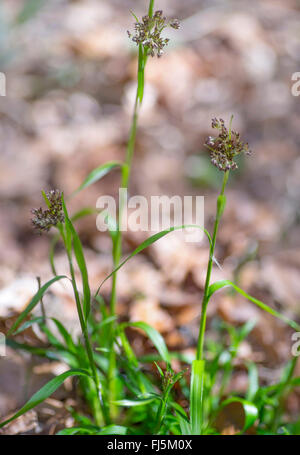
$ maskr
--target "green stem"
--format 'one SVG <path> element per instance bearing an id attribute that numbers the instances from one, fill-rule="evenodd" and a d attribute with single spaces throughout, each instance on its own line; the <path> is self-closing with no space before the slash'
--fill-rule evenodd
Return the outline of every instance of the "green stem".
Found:
<path id="1" fill-rule="evenodd" d="M 201 313 L 199 334 L 197 346 L 196 360 L 203 360 L 203 349 L 205 332 L 206 324 L 206 317 L 208 301 L 208 290 L 209 290 L 211 274 L 214 257 L 214 254 L 218 229 L 221 218 L 224 208 L 225 201 L 224 197 L 225 188 L 228 180 L 229 174 L 229 170 L 224 173 L 222 188 L 218 198 L 217 210 L 217 214 L 215 220 L 213 233 L 209 256 L 206 278 L 203 297 Z"/>
<path id="2" fill-rule="evenodd" d="M 74 269 L 72 257 L 72 254 L 67 244 L 63 229 L 61 227 L 60 231 L 65 247 L 67 254 L 69 265 L 73 290 L 75 298 L 76 306 L 81 328 L 82 333 L 84 338 L 86 350 L 94 383 L 96 388 L 97 398 L 94 402 L 95 421 L 98 426 L 101 426 L 103 423 L 103 417 L 106 424 L 110 423 L 109 422 L 109 417 L 104 404 L 101 390 L 101 386 L 94 359 L 93 352 L 90 342 L 86 323 L 84 317 L 81 304 L 76 282 Z"/>
<path id="3" fill-rule="evenodd" d="M 155 427 L 154 434 L 160 434 L 161 429 L 163 422 L 163 420 L 165 416 L 168 400 L 171 388 L 167 388 L 162 398 L 162 400 L 159 406 L 156 418 L 157 422 L 156 429 Z"/>
<path id="4" fill-rule="evenodd" d="M 140 44 L 139 48 L 138 63 L 138 70 L 137 79 L 138 81 L 133 114 L 128 143 L 126 153 L 125 164 L 122 169 L 121 184 L 121 189 L 126 190 L 128 189 L 130 178 L 132 161 L 135 147 L 138 118 L 139 108 L 143 100 L 144 86 L 144 75 L 147 58 L 147 52 Z M 117 408 L 111 403 L 115 400 L 116 392 L 116 354 L 113 348 L 116 330 L 116 322 L 114 321 L 111 325 L 110 350 L 109 359 L 108 377 L 109 391 L 110 415 L 114 418 L 117 414 Z M 113 262 L 114 268 L 118 267 L 122 254 L 122 233 L 120 227 L 124 206 L 124 202 L 122 199 L 120 203 L 117 235 L 113 249 Z M 112 287 L 110 303 L 110 315 L 115 317 L 116 313 L 117 291 L 117 273 L 114 273 L 112 280 Z M 153 15 L 154 0 L 150 0 L 149 9 L 149 15 Z"/>
<path id="5" fill-rule="evenodd" d="M 41 310 L 43 321 L 43 323 L 46 325 L 47 324 L 46 315 L 43 299 L 42 297 L 40 301 L 41 306 Z M 41 279 L 38 275 L 37 279 L 38 283 L 38 288 L 40 291 L 41 285 Z"/>
<path id="6" fill-rule="evenodd" d="M 153 16 L 154 8 L 154 0 L 150 0 L 148 13 L 149 17 L 152 17 Z"/>
<path id="7" fill-rule="evenodd" d="M 197 435 L 201 435 L 204 429 L 203 420 L 203 401 L 205 370 L 205 364 L 203 351 L 206 323 L 206 319 L 207 307 L 209 299 L 209 291 L 212 267 L 214 258 L 214 254 L 219 224 L 225 207 L 226 199 L 224 194 L 229 175 L 229 170 L 224 173 L 222 188 L 217 200 L 217 211 L 214 226 L 212 240 L 210 244 L 209 258 L 208 262 L 205 285 L 204 289 L 201 312 L 200 324 L 197 348 L 196 359 L 192 363 L 192 369 L 190 391 L 190 408 L 191 434 Z"/>

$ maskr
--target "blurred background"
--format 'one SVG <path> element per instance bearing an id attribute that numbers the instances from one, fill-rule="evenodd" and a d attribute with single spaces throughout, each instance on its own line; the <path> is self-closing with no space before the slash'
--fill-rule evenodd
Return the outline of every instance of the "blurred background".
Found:
<path id="1" fill-rule="evenodd" d="M 226 209 L 219 235 L 217 258 L 222 268 L 214 267 L 213 279 L 227 278 L 236 280 L 245 290 L 291 318 L 300 318 L 300 206 L 300 98 L 292 95 L 292 74 L 300 70 L 300 0 L 188 0 L 157 0 L 155 7 L 180 20 L 180 31 L 168 30 L 169 45 L 162 59 L 150 59 L 147 65 L 145 97 L 140 119 L 130 191 L 130 195 L 205 195 L 205 227 L 211 227 L 215 210 L 215 199 L 222 175 L 210 164 L 209 155 L 203 146 L 206 136 L 211 134 L 211 117 L 222 117 L 227 121 L 234 114 L 233 125 L 249 143 L 254 155 L 239 161 L 239 170 L 231 175 Z M 124 159 L 134 99 L 137 63 L 136 48 L 125 31 L 134 27 L 130 9 L 140 18 L 147 10 L 147 0 L 2 0 L 0 7 L 0 71 L 6 74 L 6 96 L 0 98 L 0 330 L 4 332 L 11 317 L 24 308 L 37 288 L 37 275 L 45 282 L 52 276 L 48 256 L 51 234 L 39 236 L 32 231 L 30 209 L 42 205 L 41 189 L 59 188 L 69 195 L 92 169 L 107 161 Z M 161 331 L 171 349 L 194 353 L 208 252 L 206 241 L 198 245 L 186 243 L 175 233 L 151 246 L 145 253 L 135 258 L 120 272 L 118 306 L 120 317 L 146 321 Z M 249 319 L 258 321 L 239 357 L 258 362 L 261 384 L 278 380 L 281 366 L 291 355 L 291 330 L 257 309 L 241 297 L 223 292 L 215 296 L 209 307 L 210 336 L 214 338 L 216 321 L 224 321 L 238 326 Z M 38 375 L 45 373 L 28 358 L 11 353 L 9 357 L 0 359 L 0 414 L 4 415 L 23 401 L 25 383 L 27 394 L 37 379 L 26 381 L 29 367 Z M 86 252 L 92 289 L 112 270 L 109 235 L 97 232 L 94 215 L 77 223 Z M 57 316 L 76 333 L 77 322 L 71 290 L 58 285 L 52 287 L 45 300 L 47 314 Z M 117 170 L 70 201 L 71 213 L 85 206 L 95 207 L 97 198 L 103 194 L 117 195 L 120 177 Z M 124 237 L 124 252 L 130 251 L 144 239 L 146 234 L 127 232 Z M 236 374 L 233 389 L 243 391 L 247 386 L 247 372 L 242 367 Z M 134 349 L 141 354 L 150 347 L 141 336 L 133 340 Z M 63 251 L 58 247 L 56 265 L 60 273 L 67 268 Z M 300 408 L 299 395 L 293 394 L 289 411 L 296 414 Z M 109 297 L 110 283 L 104 289 L 104 299 Z"/>

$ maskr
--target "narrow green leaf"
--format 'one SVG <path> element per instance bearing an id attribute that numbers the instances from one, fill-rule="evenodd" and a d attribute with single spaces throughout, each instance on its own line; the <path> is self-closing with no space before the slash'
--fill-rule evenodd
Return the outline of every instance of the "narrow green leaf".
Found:
<path id="1" fill-rule="evenodd" d="M 52 320 L 55 324 L 57 328 L 64 340 L 66 344 L 66 345 L 70 351 L 76 354 L 76 347 L 73 341 L 72 337 L 67 330 L 60 321 L 55 318 L 51 318 Z"/>
<path id="2" fill-rule="evenodd" d="M 135 327 L 143 330 L 151 340 L 154 345 L 161 356 L 161 357 L 168 365 L 170 362 L 170 355 L 164 340 L 161 334 L 155 329 L 148 324 L 142 321 L 138 321 L 140 322 L 135 322 L 125 323 L 120 326 L 127 327 Z"/>
<path id="3" fill-rule="evenodd" d="M 84 427 L 79 427 L 81 426 L 77 427 L 65 428 L 59 431 L 56 435 L 81 435 L 93 435 L 98 433 L 98 427 L 90 427 L 92 428 Z"/>
<path id="4" fill-rule="evenodd" d="M 181 435 L 191 435 L 191 427 L 189 422 L 188 419 L 184 418 L 180 413 L 176 412 L 175 413 L 176 417 L 178 421 L 180 427 Z"/>
<path id="5" fill-rule="evenodd" d="M 122 167 L 123 163 L 116 161 L 111 161 L 113 162 L 108 162 L 96 168 L 89 174 L 81 185 L 74 191 L 73 195 L 77 194 L 80 191 L 86 188 L 92 184 L 98 181 L 104 177 L 106 175 L 113 169 L 117 167 Z"/>
<path id="6" fill-rule="evenodd" d="M 16 330 L 22 322 L 40 301 L 43 296 L 49 287 L 55 282 L 63 278 L 68 278 L 67 276 L 63 275 L 59 276 L 57 276 L 50 280 L 41 287 L 32 299 L 28 305 L 25 309 L 19 316 L 16 321 L 10 329 L 7 335 L 9 336 L 16 331 Z"/>
<path id="7" fill-rule="evenodd" d="M 13 334 L 14 335 L 16 335 L 24 331 L 33 325 L 33 324 L 38 323 L 38 324 L 43 322 L 43 317 L 35 317 L 30 320 L 23 323 Z"/>
<path id="8" fill-rule="evenodd" d="M 148 398 L 136 400 L 132 400 L 126 399 L 113 401 L 112 404 L 114 404 L 118 406 L 131 407 L 143 406 L 148 404 L 159 398 L 156 397 L 150 397 L 152 398 Z"/>
<path id="9" fill-rule="evenodd" d="M 93 434 L 97 435 L 126 435 L 128 430 L 128 428 L 124 426 L 116 425 L 109 425 L 107 426 L 102 428 L 101 431 Z"/>
<path id="10" fill-rule="evenodd" d="M 117 316 L 110 316 L 108 317 L 107 317 L 99 323 L 97 325 L 97 329 L 102 328 L 108 324 L 109 324 L 114 321 L 117 320 Z"/>
<path id="11" fill-rule="evenodd" d="M 61 341 L 53 334 L 49 327 L 45 324 L 41 324 L 41 330 L 47 337 L 48 341 L 52 347 L 54 347 L 60 350 L 65 350 L 65 348 Z"/>
<path id="12" fill-rule="evenodd" d="M 119 329 L 119 335 L 121 343 L 123 347 L 125 353 L 130 364 L 135 368 L 139 367 L 138 366 L 138 361 L 133 350 L 132 349 L 124 331 L 122 326 L 120 326 Z"/>
<path id="13" fill-rule="evenodd" d="M 80 219 L 93 214 L 99 213 L 99 210 L 95 208 L 91 207 L 86 207 L 78 211 L 73 215 L 70 218 L 72 222 L 74 222 Z"/>
<path id="14" fill-rule="evenodd" d="M 300 325 L 286 317 L 264 303 L 248 294 L 243 290 L 230 281 L 228 280 L 222 280 L 214 283 L 209 287 L 208 296 L 208 301 L 212 295 L 217 291 L 225 287 L 230 286 L 234 289 L 240 294 L 244 297 L 258 306 L 258 307 L 283 321 L 294 329 L 300 332 Z"/>
<path id="15" fill-rule="evenodd" d="M 130 12 L 136 21 L 137 22 L 139 22 L 139 20 L 132 10 L 130 10 Z"/>
<path id="16" fill-rule="evenodd" d="M 11 339 L 6 340 L 8 346 L 9 346 L 13 349 L 18 350 L 22 350 L 41 357 L 44 357 L 51 360 L 55 360 L 66 363 L 70 366 L 75 368 L 77 365 L 75 356 L 66 350 L 52 350 L 48 348 L 38 347 L 31 346 L 27 344 L 18 343 Z"/>
<path id="17" fill-rule="evenodd" d="M 162 379 L 163 377 L 164 379 L 164 374 L 162 370 L 158 364 L 156 364 L 158 363 L 154 361 L 154 363 Z"/>
<path id="18" fill-rule="evenodd" d="M 197 228 L 202 230 L 206 235 L 211 246 L 211 239 L 210 235 L 207 230 L 197 225 L 183 225 L 169 228 L 153 235 L 140 244 L 126 259 L 107 276 L 101 283 L 95 295 L 96 298 L 101 288 L 106 281 L 122 267 L 126 264 L 126 262 L 149 246 L 157 241 L 166 235 L 172 232 L 177 230 L 181 230 L 187 228 Z"/>
<path id="19" fill-rule="evenodd" d="M 252 401 L 256 395 L 259 389 L 259 379 L 257 366 L 255 365 L 256 364 L 252 362 L 247 364 L 248 372 L 248 381 L 249 381 L 247 393 L 246 397 L 247 401 Z"/>
<path id="20" fill-rule="evenodd" d="M 222 409 L 228 405 L 232 403 L 239 403 L 242 405 L 245 416 L 244 424 L 243 428 L 240 433 L 243 433 L 249 428 L 253 425 L 258 417 L 258 410 L 256 406 L 251 402 L 241 398 L 237 397 L 232 397 L 222 402 L 220 409 Z"/>
<path id="21" fill-rule="evenodd" d="M 46 399 L 53 394 L 68 377 L 73 376 L 85 376 L 90 377 L 90 374 L 86 371 L 82 369 L 71 369 L 52 379 L 30 398 L 28 402 L 12 417 L 1 423 L 0 424 L 0 428 L 24 414 L 35 407 Z"/>
<path id="22" fill-rule="evenodd" d="M 191 435 L 201 435 L 202 431 L 203 421 L 203 394 L 204 382 L 205 364 L 205 360 L 194 360 L 192 363 L 191 386 L 190 410 L 191 426 Z"/>
<path id="23" fill-rule="evenodd" d="M 76 258 L 77 263 L 81 273 L 83 288 L 83 309 L 86 321 L 88 317 L 90 312 L 90 306 L 91 296 L 88 278 L 88 273 L 83 251 L 82 245 L 79 237 L 68 215 L 67 209 L 62 195 L 62 201 L 65 218 L 66 225 L 72 236 L 74 253 Z"/>

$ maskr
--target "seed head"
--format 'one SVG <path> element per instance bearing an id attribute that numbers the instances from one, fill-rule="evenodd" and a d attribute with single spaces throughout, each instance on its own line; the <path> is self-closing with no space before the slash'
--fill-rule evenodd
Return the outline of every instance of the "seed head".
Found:
<path id="1" fill-rule="evenodd" d="M 222 171 L 234 170 L 238 168 L 234 158 L 242 153 L 251 154 L 248 144 L 241 141 L 239 133 L 231 129 L 231 123 L 229 129 L 225 128 L 225 123 L 223 119 L 213 118 L 212 121 L 212 128 L 217 129 L 219 133 L 217 137 L 209 136 L 206 140 L 205 145 L 210 151 L 210 155 L 212 164 Z"/>
<path id="2" fill-rule="evenodd" d="M 161 57 L 163 53 L 164 47 L 168 44 L 169 40 L 168 38 L 163 38 L 161 35 L 163 30 L 169 26 L 175 29 L 179 29 L 180 25 L 179 21 L 177 19 L 173 19 L 168 21 L 161 10 L 157 10 L 152 17 L 147 15 L 143 17 L 141 21 L 136 22 L 134 26 L 134 34 L 128 31 L 127 32 L 130 39 L 137 45 L 142 45 L 147 55 Z"/>
<path id="3" fill-rule="evenodd" d="M 48 209 L 44 210 L 41 208 L 36 209 L 32 209 L 31 212 L 34 216 L 31 221 L 35 229 L 41 234 L 44 232 L 49 232 L 50 228 L 56 226 L 59 222 L 64 223 L 64 217 L 62 205 L 61 194 L 60 190 L 52 190 L 48 192 L 47 191 L 46 195 L 49 205 Z"/>

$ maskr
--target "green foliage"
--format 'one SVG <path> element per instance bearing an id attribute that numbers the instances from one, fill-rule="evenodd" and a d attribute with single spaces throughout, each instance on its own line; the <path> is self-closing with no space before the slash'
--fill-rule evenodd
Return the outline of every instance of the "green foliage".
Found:
<path id="1" fill-rule="evenodd" d="M 50 245 L 49 259 L 54 277 L 40 288 L 8 332 L 8 346 L 49 360 L 64 361 L 71 369 L 52 379 L 31 397 L 15 415 L 1 423 L 0 428 L 39 405 L 59 388 L 68 377 L 77 376 L 81 392 L 88 406 L 88 415 L 82 415 L 72 409 L 70 411 L 75 421 L 75 426 L 61 430 L 58 435 L 155 434 L 194 435 L 207 434 L 218 434 L 217 417 L 232 404 L 239 404 L 243 415 L 243 424 L 235 433 L 244 434 L 251 429 L 260 434 L 300 434 L 300 422 L 285 422 L 284 403 L 291 390 L 300 386 L 300 378 L 294 378 L 296 358 L 289 361 L 283 371 L 279 383 L 260 388 L 258 370 L 254 362 L 246 362 L 244 366 L 248 373 L 248 388 L 244 397 L 234 393 L 228 397 L 226 391 L 235 371 L 235 359 L 241 344 L 253 329 L 255 322 L 251 321 L 238 328 L 214 320 L 217 339 L 209 340 L 206 336 L 206 313 L 208 304 L 215 292 L 229 286 L 264 311 L 278 318 L 299 331 L 299 325 L 244 291 L 229 280 L 210 282 L 218 229 L 226 204 L 225 190 L 229 175 L 229 169 L 235 168 L 233 164 L 227 169 L 220 156 L 219 163 L 224 174 L 221 190 L 217 200 L 216 217 L 212 236 L 204 229 L 209 242 L 209 251 L 206 280 L 203 296 L 196 358 L 169 351 L 161 334 L 145 322 L 119 322 L 115 309 L 117 294 L 117 273 L 128 261 L 154 243 L 176 230 L 192 227 L 203 228 L 192 225 L 175 226 L 155 234 L 144 241 L 122 261 L 122 239 L 119 221 L 106 216 L 112 243 L 113 270 L 102 282 L 93 298 L 90 289 L 87 266 L 81 241 L 74 226 L 75 221 L 98 211 L 86 207 L 70 217 L 62 194 L 61 201 L 64 216 L 50 226 L 58 228 Z M 82 335 L 75 339 L 57 318 L 38 317 L 32 314 L 51 285 L 64 278 L 69 279 L 72 285 Z M 147 51 L 140 43 L 138 53 L 137 91 L 132 123 L 125 162 L 108 162 L 94 169 L 72 195 L 97 182 L 117 167 L 121 170 L 121 188 L 128 188 L 137 129 L 139 108 L 143 100 L 145 71 L 147 60 Z M 155 347 L 156 352 L 139 359 L 127 336 L 130 329 L 141 329 Z M 37 325 L 47 340 L 47 346 L 32 346 L 18 342 L 10 337 L 19 334 Z M 70 277 L 57 274 L 54 261 L 56 247 L 59 241 L 64 247 L 69 264 Z M 227 147 L 242 148 L 238 133 L 231 131 L 231 122 L 226 141 L 221 137 L 226 158 L 233 151 Z M 23 22 L 31 17 L 44 2 L 31 0 L 20 14 L 19 22 Z M 111 299 L 108 306 L 100 292 L 102 285 L 112 277 Z M 190 367 L 191 379 L 187 380 L 184 369 L 174 372 L 171 367 L 173 358 Z M 82 286 L 80 293 L 76 278 L 75 267 L 79 269 Z M 149 1 L 148 15 L 151 19 L 154 13 L 154 0 Z M 52 207 L 46 192 L 41 192 L 51 213 Z M 179 402 L 178 394 L 188 405 L 186 410 Z"/>

